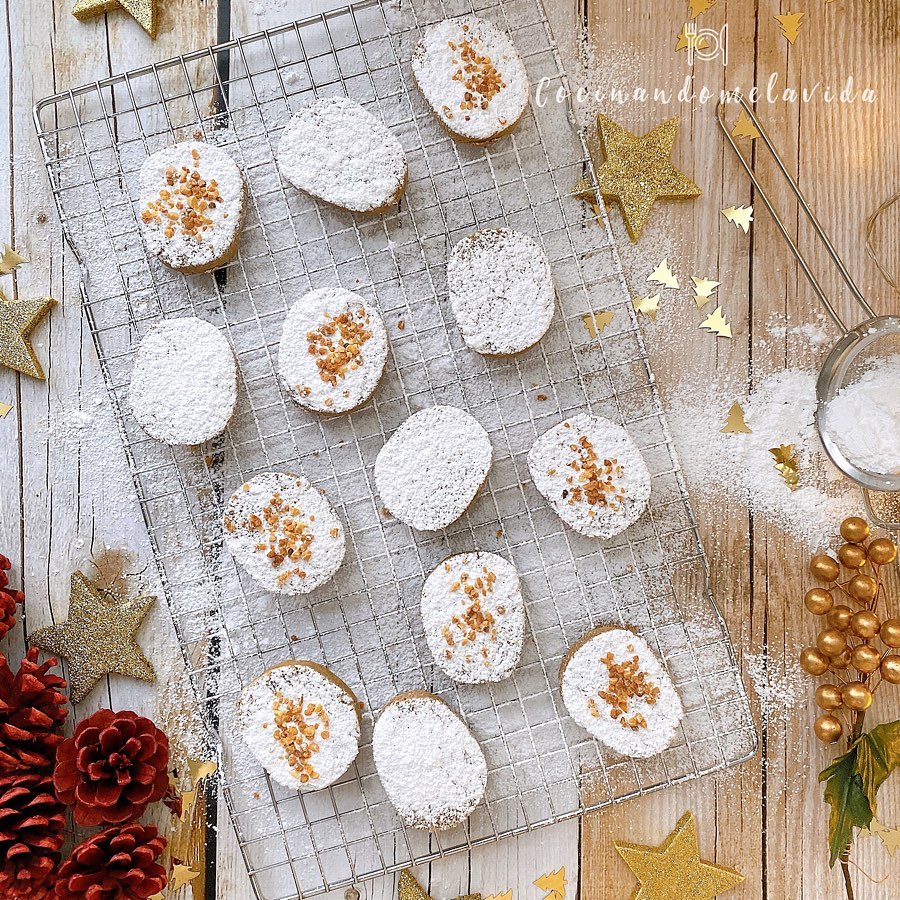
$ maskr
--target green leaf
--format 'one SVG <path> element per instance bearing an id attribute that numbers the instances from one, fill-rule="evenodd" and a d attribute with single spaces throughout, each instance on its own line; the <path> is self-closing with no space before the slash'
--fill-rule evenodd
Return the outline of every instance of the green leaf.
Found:
<path id="1" fill-rule="evenodd" d="M 862 787 L 862 780 L 857 770 L 857 744 L 849 751 L 840 757 L 830 766 L 821 772 L 819 776 L 820 782 L 825 782 L 824 798 L 831 806 L 829 825 L 830 865 L 832 868 L 847 845 L 852 841 L 852 827 L 864 828 L 869 827 L 873 817 L 867 796 Z"/>
<path id="2" fill-rule="evenodd" d="M 876 795 L 877 791 L 894 769 L 900 766 L 900 720 L 896 722 L 880 725 L 861 737 L 856 746 L 857 756 L 856 767 L 862 782 L 862 787 L 873 815 L 877 814 Z"/>

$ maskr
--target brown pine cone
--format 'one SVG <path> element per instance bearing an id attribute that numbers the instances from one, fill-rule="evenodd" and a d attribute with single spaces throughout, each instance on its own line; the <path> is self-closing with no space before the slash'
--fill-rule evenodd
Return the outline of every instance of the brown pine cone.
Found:
<path id="1" fill-rule="evenodd" d="M 21 663 L 18 672 L 13 673 L 4 655 L 0 653 L 0 774 L 35 769 L 52 769 L 56 749 L 63 739 L 58 733 L 59 727 L 67 715 L 66 698 L 62 692 L 66 686 L 65 680 L 50 670 L 57 662 L 54 658 L 39 664 L 39 650 L 31 647 Z"/>
<path id="2" fill-rule="evenodd" d="M 115 712 L 103 708 L 78 724 L 73 737 L 62 742 L 57 751 L 54 784 L 61 801 L 74 807 L 74 820 L 81 825 L 97 825 L 101 823 L 125 823 L 139 818 L 150 804 L 163 798 L 168 788 L 169 745 L 167 736 L 150 720 L 129 711 Z"/>
<path id="3" fill-rule="evenodd" d="M 8 587 L 9 583 L 7 573 L 11 567 L 10 560 L 0 553 L 0 638 L 4 637 L 15 624 L 15 615 L 17 604 L 24 602 L 24 594 L 20 591 L 14 591 Z"/>
<path id="4" fill-rule="evenodd" d="M 65 809 L 55 795 L 50 773 L 27 772 L 0 776 L 0 876 L 0 897 L 16 900 L 37 900 L 49 896 L 64 839 Z"/>
<path id="5" fill-rule="evenodd" d="M 166 870 L 156 862 L 166 846 L 166 839 L 158 834 L 156 827 L 133 824 L 124 826 L 113 826 L 84 840 L 74 848 L 69 858 L 60 867 L 55 885 L 55 896 L 61 900 L 143 900 L 161 892 L 167 884 Z"/>

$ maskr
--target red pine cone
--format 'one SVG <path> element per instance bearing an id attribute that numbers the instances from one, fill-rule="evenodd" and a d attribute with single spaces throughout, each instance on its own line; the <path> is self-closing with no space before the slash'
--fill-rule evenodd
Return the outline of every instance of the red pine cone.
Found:
<path id="1" fill-rule="evenodd" d="M 59 850 L 64 841 L 65 809 L 55 795 L 50 773 L 27 772 L 0 776 L 0 897 L 16 900 L 37 900 L 50 896 L 56 868 L 60 859 Z"/>
<path id="2" fill-rule="evenodd" d="M 66 686 L 65 680 L 49 670 L 58 663 L 54 658 L 39 664 L 39 650 L 31 647 L 21 663 L 18 672 L 13 673 L 4 655 L 0 653 L 0 773 L 39 769 L 52 769 L 56 749 L 64 738 L 56 732 L 67 715 L 66 698 L 62 692 Z"/>
<path id="3" fill-rule="evenodd" d="M 167 737 L 153 722 L 130 711 L 115 712 L 103 708 L 78 724 L 73 737 L 62 742 L 57 751 L 54 785 L 61 800 L 74 808 L 74 820 L 81 825 L 128 822 L 139 818 L 148 806 L 164 797 L 168 787 L 169 746 Z"/>
<path id="4" fill-rule="evenodd" d="M 156 827 L 132 824 L 124 826 L 113 826 L 84 840 L 74 848 L 69 858 L 60 867 L 55 885 L 55 896 L 64 900 L 144 900 L 162 891 L 167 883 L 166 870 L 156 862 L 168 842 L 158 834 Z"/>
<path id="5" fill-rule="evenodd" d="M 20 591 L 13 590 L 8 587 L 9 581 L 6 573 L 11 567 L 11 561 L 0 553 L 0 638 L 4 637 L 15 624 L 15 615 L 17 604 L 24 602 L 24 594 Z"/>

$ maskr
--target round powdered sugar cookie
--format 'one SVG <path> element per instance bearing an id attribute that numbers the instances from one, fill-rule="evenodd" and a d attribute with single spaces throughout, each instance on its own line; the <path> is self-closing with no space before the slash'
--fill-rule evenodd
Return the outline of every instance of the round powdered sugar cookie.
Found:
<path id="1" fill-rule="evenodd" d="M 468 508 L 486 477 L 492 461 L 492 449 L 487 432 L 473 417 L 463 410 L 449 406 L 434 406 L 411 415 L 380 450 L 375 461 L 374 476 L 378 491 L 389 513 L 416 530 L 431 531 L 447 527 Z"/>
<path id="2" fill-rule="evenodd" d="M 456 320 L 466 344 L 478 353 L 493 355 L 511 355 L 525 350 L 537 343 L 547 331 L 555 312 L 555 290 L 549 263 L 541 247 L 528 236 L 510 229 L 501 228 L 482 231 L 466 237 L 454 247 L 447 265 L 449 297 Z"/>
<path id="3" fill-rule="evenodd" d="M 646 642 L 629 629 L 601 627 L 586 634 L 569 649 L 560 667 L 560 685 L 564 704 L 574 720 L 602 743 L 624 756 L 642 758 L 652 756 L 669 747 L 684 715 L 682 704 L 669 675 Z"/>
<path id="4" fill-rule="evenodd" d="M 379 312 L 358 295 L 342 288 L 325 288 L 311 291 L 295 302 L 286 317 L 278 353 L 278 376 L 283 386 L 298 405 L 316 412 L 334 414 L 346 412 L 360 406 L 372 395 L 383 373 L 388 351 L 387 334 Z"/>
<path id="5" fill-rule="evenodd" d="M 375 723 L 372 743 L 376 770 L 387 795 L 405 825 L 423 829 L 444 830 L 463 823 L 483 798 L 487 781 L 487 764 L 479 744 L 460 717 L 439 698 L 424 691 L 410 691 L 395 696 L 385 707 Z"/>
<path id="6" fill-rule="evenodd" d="M 421 602 L 421 613 L 426 640 L 436 663 L 451 679 L 465 683 L 497 682 L 507 677 L 517 664 L 523 646 L 525 613 L 519 575 L 514 566 L 498 555 L 486 552 L 471 552 L 450 557 L 438 566 L 425 581 Z"/>
<path id="7" fill-rule="evenodd" d="M 537 439 L 528 454 L 528 467 L 535 485 L 566 525 L 582 534 L 605 539 L 620 533 L 636 522 L 646 508 L 651 492 L 651 478 L 640 452 L 624 429 L 603 417 L 579 414 L 554 426 Z"/>
<path id="8" fill-rule="evenodd" d="M 236 252 L 244 213 L 246 192 L 243 176 L 231 157 L 222 149 L 202 142 L 188 141 L 155 152 L 144 161 L 140 174 L 140 227 L 148 249 L 170 267 L 188 274 L 208 271 L 226 263 Z"/>
<path id="9" fill-rule="evenodd" d="M 369 213 L 379 212 L 396 204 L 405 190 L 408 174 L 406 157 L 400 142 L 381 121 L 354 101 L 343 97 L 319 98 L 298 110 L 285 129 L 277 151 L 277 163 L 282 176 L 295 187 L 323 201 L 354 212 Z"/>
<path id="10" fill-rule="evenodd" d="M 345 539 L 343 526 L 325 496 L 302 477 L 287 473 L 267 472 L 252 478 L 232 494 L 224 514 L 225 544 L 235 559 L 254 580 L 270 591 L 293 595 L 308 593 L 331 579 L 340 567 L 345 553 Z"/>
<path id="11" fill-rule="evenodd" d="M 529 82 L 525 66 L 510 38 L 490 22 L 472 15 L 442 21 L 427 27 L 413 54 L 412 69 L 421 92 L 443 126 L 454 136 L 468 142 L 486 143 L 510 132 L 516 125 L 527 107 L 529 98 Z"/>
<path id="12" fill-rule="evenodd" d="M 358 754 L 360 734 L 360 703 L 347 685 L 324 666 L 305 660 L 289 660 L 265 671 L 244 689 L 238 701 L 238 728 L 246 746 L 274 780 L 286 787 L 305 792 L 321 789 L 333 783 L 347 770 Z"/>
<path id="13" fill-rule="evenodd" d="M 170 445 L 195 445 L 203 443 L 222 433 L 233 416 L 237 401 L 237 370 L 235 358 L 228 341 L 213 325 L 194 317 L 166 320 L 153 326 L 141 342 L 136 352 L 129 393 L 129 403 L 135 419 L 152 438 Z"/>

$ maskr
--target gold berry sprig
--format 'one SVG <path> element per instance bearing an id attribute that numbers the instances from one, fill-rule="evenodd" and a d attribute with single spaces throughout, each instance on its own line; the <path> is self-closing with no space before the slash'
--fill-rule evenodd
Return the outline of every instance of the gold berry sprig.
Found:
<path id="1" fill-rule="evenodd" d="M 806 592 L 804 602 L 808 611 L 825 620 L 813 646 L 805 648 L 800 655 L 800 664 L 805 671 L 816 678 L 830 673 L 834 681 L 818 685 L 815 694 L 815 703 L 823 712 L 815 720 L 814 733 L 825 744 L 835 743 L 846 732 L 851 743 L 860 736 L 865 715 L 881 683 L 900 684 L 900 654 L 891 651 L 900 649 L 900 622 L 885 586 L 882 569 L 897 560 L 897 545 L 886 537 L 871 539 L 869 524 L 861 517 L 850 517 L 841 522 L 840 533 L 845 542 L 838 550 L 836 559 L 826 554 L 818 554 L 810 561 L 810 575 L 829 587 L 815 587 Z"/>

